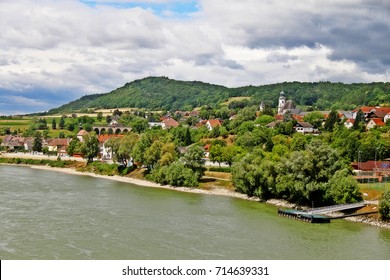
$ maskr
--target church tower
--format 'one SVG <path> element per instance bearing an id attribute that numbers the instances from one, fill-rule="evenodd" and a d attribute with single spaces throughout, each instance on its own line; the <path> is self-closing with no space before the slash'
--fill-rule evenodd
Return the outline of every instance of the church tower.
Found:
<path id="1" fill-rule="evenodd" d="M 286 103 L 286 96 L 285 98 L 284 93 L 282 90 L 280 93 L 278 108 L 278 114 L 282 114 L 283 113 L 284 107 Z"/>

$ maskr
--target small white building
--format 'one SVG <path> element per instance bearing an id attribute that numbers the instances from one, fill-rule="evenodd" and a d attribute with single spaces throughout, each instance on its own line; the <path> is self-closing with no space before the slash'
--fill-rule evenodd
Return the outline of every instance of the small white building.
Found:
<path id="1" fill-rule="evenodd" d="M 384 123 L 386 123 L 388 119 L 389 121 L 390 119 L 390 113 L 389 113 L 385 115 L 384 118 Z"/>
<path id="2" fill-rule="evenodd" d="M 317 132 L 313 125 L 307 122 L 297 122 L 296 126 L 295 127 L 296 132 L 305 134 L 308 133 L 312 133 Z"/>
<path id="3" fill-rule="evenodd" d="M 83 142 L 84 141 L 83 137 L 88 134 L 90 134 L 85 130 L 80 130 L 77 134 L 77 138 L 81 141 L 79 142 Z"/>
<path id="4" fill-rule="evenodd" d="M 164 125 L 164 123 L 162 122 L 149 122 L 148 124 L 150 128 L 157 127 L 163 127 Z"/>

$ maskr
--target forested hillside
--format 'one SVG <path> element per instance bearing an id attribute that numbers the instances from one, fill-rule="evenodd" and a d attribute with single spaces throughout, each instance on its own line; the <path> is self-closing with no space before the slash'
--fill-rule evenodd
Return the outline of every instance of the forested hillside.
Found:
<path id="1" fill-rule="evenodd" d="M 273 107 L 277 105 L 279 94 L 282 89 L 286 94 L 287 98 L 294 100 L 296 104 L 304 106 L 311 106 L 316 110 L 339 109 L 351 109 L 361 105 L 374 105 L 390 103 L 390 82 L 373 83 L 367 84 L 362 83 L 350 84 L 323 82 L 310 83 L 304 82 L 287 82 L 268 85 L 231 88 L 194 81 L 190 82 L 173 80 L 163 77 L 149 77 L 140 80 L 136 80 L 108 93 L 88 95 L 55 109 L 50 110 L 49 113 L 62 113 L 91 108 L 114 108 L 127 107 L 144 108 L 154 110 L 190 110 L 194 108 L 209 105 L 214 107 L 232 97 L 241 96 L 247 96 L 251 97 L 248 105 L 257 104 L 264 101 Z"/>

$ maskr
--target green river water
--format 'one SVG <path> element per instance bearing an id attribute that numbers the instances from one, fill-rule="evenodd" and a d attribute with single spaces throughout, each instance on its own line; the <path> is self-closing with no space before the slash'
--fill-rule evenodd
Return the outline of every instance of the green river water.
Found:
<path id="1" fill-rule="evenodd" d="M 0 165 L 0 259 L 171 259 L 277 259 L 332 259 L 390 259 L 390 230 L 342 220 L 335 220 L 328 224 L 310 224 L 278 216 L 276 207 L 262 203 L 226 197 L 178 192 L 171 190 L 142 187 L 129 184 L 86 176 L 71 175 L 58 172 L 34 169 L 26 167 Z"/>

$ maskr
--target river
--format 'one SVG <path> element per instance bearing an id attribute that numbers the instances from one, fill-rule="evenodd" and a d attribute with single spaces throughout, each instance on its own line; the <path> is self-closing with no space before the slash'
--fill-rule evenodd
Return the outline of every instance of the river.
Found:
<path id="1" fill-rule="evenodd" d="M 175 259 L 295 259 L 299 260 L 312 259 L 390 259 L 390 230 L 342 220 L 335 220 L 328 224 L 310 224 L 278 216 L 276 207 L 262 203 L 234 198 L 210 195 L 177 192 L 172 190 L 143 187 L 94 177 L 73 175 L 52 171 L 34 169 L 27 167 L 0 165 L 0 259 Z"/>

